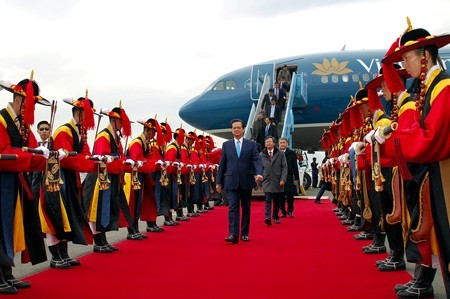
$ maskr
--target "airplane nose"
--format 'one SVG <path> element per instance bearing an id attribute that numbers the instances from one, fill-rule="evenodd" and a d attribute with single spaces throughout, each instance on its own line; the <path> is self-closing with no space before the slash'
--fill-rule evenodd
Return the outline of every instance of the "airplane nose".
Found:
<path id="1" fill-rule="evenodd" d="M 221 129 L 228 128 L 230 120 L 234 118 L 239 118 L 247 120 L 252 102 L 245 93 L 245 90 L 241 93 L 228 94 L 226 91 L 224 94 L 210 93 L 207 92 L 191 99 L 182 106 L 179 111 L 179 115 L 181 119 L 190 125 L 200 130 L 208 131 L 216 129 Z"/>

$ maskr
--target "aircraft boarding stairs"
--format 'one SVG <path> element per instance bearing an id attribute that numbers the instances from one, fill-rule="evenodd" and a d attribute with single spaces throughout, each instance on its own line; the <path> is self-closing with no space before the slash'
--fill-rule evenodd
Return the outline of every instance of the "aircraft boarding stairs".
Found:
<path id="1" fill-rule="evenodd" d="M 285 108 L 282 112 L 281 120 L 277 127 L 278 131 L 278 136 L 288 139 L 290 144 L 292 145 L 292 135 L 294 131 L 294 120 L 293 107 L 298 108 L 303 108 L 307 106 L 307 88 L 305 80 L 304 81 L 305 74 L 303 73 L 298 74 L 294 73 L 292 79 L 290 87 L 289 96 L 285 104 Z M 270 74 L 265 74 L 263 83 L 261 89 L 259 99 L 252 105 L 245 130 L 244 137 L 250 139 L 254 136 L 253 125 L 257 118 L 258 112 L 262 110 L 262 104 L 264 96 L 269 90 L 271 83 Z M 303 175 L 306 169 L 302 169 L 300 172 L 300 182 L 302 182 L 300 189 L 304 195 L 303 182 Z"/>

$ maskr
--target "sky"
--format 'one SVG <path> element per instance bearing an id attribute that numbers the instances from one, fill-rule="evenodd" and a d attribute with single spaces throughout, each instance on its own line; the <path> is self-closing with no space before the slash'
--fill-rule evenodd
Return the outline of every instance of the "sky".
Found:
<path id="1" fill-rule="evenodd" d="M 89 0 L 0 0 L 0 22 L 3 33 L 0 51 L 0 79 L 14 83 L 29 77 L 32 69 L 35 73 L 34 78 L 40 86 L 42 96 L 50 100 L 59 100 L 54 126 L 59 126 L 71 119 L 71 106 L 64 103 L 60 99 L 83 97 L 87 88 L 96 109 L 117 107 L 120 100 L 131 120 L 145 120 L 156 115 L 159 121 L 167 120 L 173 129 L 181 125 L 187 130 L 193 130 L 178 117 L 178 110 L 185 102 L 201 93 L 215 79 L 227 73 L 246 66 L 277 58 L 339 50 L 346 44 L 346 50 L 387 49 L 406 28 L 406 16 L 410 17 L 414 28 L 423 27 L 433 34 L 450 33 L 450 0 L 391 0 L 371 1 L 349 0 L 171 0 L 160 1 L 148 0 L 109 1 Z M 35 120 L 50 119 L 50 108 L 37 106 Z M 0 91 L 2 107 L 13 97 L 6 91 Z M 143 129 L 139 124 L 133 124 L 133 136 L 139 135 Z M 107 120 L 103 117 L 100 129 L 106 126 Z M 215 138 L 219 146 L 223 140 Z M 89 132 L 92 141 L 94 132 Z"/>

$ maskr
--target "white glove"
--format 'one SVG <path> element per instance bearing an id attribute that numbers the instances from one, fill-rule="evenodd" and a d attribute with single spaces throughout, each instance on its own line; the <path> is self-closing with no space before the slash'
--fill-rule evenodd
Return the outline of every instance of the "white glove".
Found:
<path id="1" fill-rule="evenodd" d="M 380 129 L 383 129 L 381 128 L 380 128 L 376 130 L 375 133 L 375 138 L 379 144 L 383 144 L 385 143 L 385 139 L 380 135 Z"/>
<path id="2" fill-rule="evenodd" d="M 191 166 L 193 165 L 189 164 L 188 163 L 187 168 L 191 169 L 193 167 Z"/>
<path id="3" fill-rule="evenodd" d="M 61 160 L 65 158 L 67 155 L 65 150 L 64 152 L 64 150 L 60 148 L 61 149 L 58 149 L 59 156 L 58 154 L 58 159 Z"/>
<path id="4" fill-rule="evenodd" d="M 197 165 L 193 165 L 193 168 L 194 170 L 197 169 Z"/>
<path id="5" fill-rule="evenodd" d="M 114 157 L 110 155 L 105 155 L 104 157 L 106 158 L 106 162 L 107 164 L 113 162 L 114 161 Z"/>
<path id="6" fill-rule="evenodd" d="M 372 144 L 372 136 L 373 136 L 375 132 L 376 131 L 372 130 L 365 136 L 365 140 L 369 143 Z"/>
<path id="7" fill-rule="evenodd" d="M 130 159 L 127 159 L 125 162 L 125 163 L 130 165 L 132 168 L 135 164 L 134 160 Z"/>
<path id="8" fill-rule="evenodd" d="M 48 159 L 49 157 L 49 149 L 47 147 L 43 146 L 38 146 L 40 147 L 35 148 L 42 151 L 42 154 L 45 159 Z"/>
<path id="9" fill-rule="evenodd" d="M 205 167 L 205 165 L 203 164 L 198 165 L 200 166 L 200 168 L 204 169 Z"/>
<path id="10" fill-rule="evenodd" d="M 184 167 L 185 165 L 185 163 L 181 162 L 180 163 L 181 167 Z"/>
<path id="11" fill-rule="evenodd" d="M 161 160 L 158 160 L 156 163 L 156 165 L 160 166 L 164 164 L 165 163 Z"/>
<path id="12" fill-rule="evenodd" d="M 180 164 L 177 162 L 173 162 L 172 164 L 173 166 L 178 167 Z"/>
<path id="13" fill-rule="evenodd" d="M 349 154 L 347 153 L 345 154 L 343 154 L 342 157 L 342 162 L 346 164 L 348 164 L 350 162 L 349 159 Z"/>
<path id="14" fill-rule="evenodd" d="M 334 164 L 335 160 L 335 158 L 331 158 L 328 160 L 330 164 Z"/>
<path id="15" fill-rule="evenodd" d="M 143 166 L 144 164 L 144 162 L 142 161 L 137 161 L 136 163 L 136 167 L 139 168 Z"/>

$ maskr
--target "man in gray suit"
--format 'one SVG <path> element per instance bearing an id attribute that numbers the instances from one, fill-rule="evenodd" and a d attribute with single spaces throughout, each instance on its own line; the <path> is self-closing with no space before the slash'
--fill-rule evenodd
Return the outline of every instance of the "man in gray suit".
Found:
<path id="1" fill-rule="evenodd" d="M 271 217 L 272 201 L 273 203 L 273 210 L 272 217 L 275 224 L 279 224 L 280 223 L 278 214 L 283 196 L 284 186 L 287 179 L 288 168 L 284 152 L 275 147 L 276 142 L 274 137 L 268 135 L 265 139 L 265 149 L 261 152 L 261 156 L 263 171 L 263 181 L 262 185 L 265 196 L 266 203 L 265 204 L 265 223 L 270 226 L 271 224 Z"/>
<path id="2" fill-rule="evenodd" d="M 244 130 L 244 121 L 237 119 L 231 121 L 232 134 L 234 138 L 223 143 L 222 148 L 222 152 L 216 179 L 216 189 L 219 194 L 223 186 L 228 195 L 229 205 L 228 217 L 229 221 L 229 231 L 230 235 L 224 241 L 238 244 L 240 233 L 242 241 L 249 241 L 250 211 L 250 203 L 252 190 L 256 185 L 255 180 L 262 181 L 262 169 L 260 156 L 259 156 L 256 143 L 250 140 L 243 138 Z M 240 230 L 240 204 L 242 207 L 242 226 Z"/>

